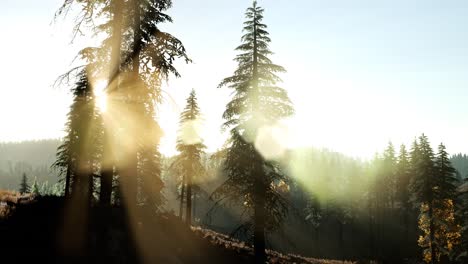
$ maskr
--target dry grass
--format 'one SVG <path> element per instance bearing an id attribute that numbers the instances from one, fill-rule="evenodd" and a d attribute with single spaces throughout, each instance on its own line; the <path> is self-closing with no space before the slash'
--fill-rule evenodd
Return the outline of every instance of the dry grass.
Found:
<path id="1" fill-rule="evenodd" d="M 226 235 L 215 232 L 211 230 L 195 227 L 191 229 L 199 236 L 209 241 L 213 244 L 220 247 L 233 251 L 237 252 L 239 254 L 253 255 L 253 249 L 248 245 L 244 242 L 234 239 Z M 351 264 L 356 263 L 349 261 L 342 261 L 322 259 L 307 258 L 300 256 L 288 254 L 284 254 L 271 250 L 267 250 L 268 260 L 269 263 L 284 264 L 298 263 L 311 264 Z"/>
<path id="2" fill-rule="evenodd" d="M 34 200 L 35 199 L 34 195 L 30 194 L 21 194 L 15 191 L 4 190 L 0 190 L 0 218 L 4 218 L 12 213 L 13 209 L 11 205 L 15 205 L 21 203 L 28 203 Z"/>

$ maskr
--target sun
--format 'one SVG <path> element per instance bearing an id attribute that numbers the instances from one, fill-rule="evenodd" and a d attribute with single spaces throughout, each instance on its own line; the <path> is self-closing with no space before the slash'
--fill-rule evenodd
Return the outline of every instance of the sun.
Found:
<path id="1" fill-rule="evenodd" d="M 97 80 L 94 85 L 94 89 L 93 89 L 95 97 L 96 97 L 96 104 L 97 106 L 101 112 L 106 112 L 107 108 L 107 96 L 105 90 L 107 86 L 107 81 L 103 80 Z"/>

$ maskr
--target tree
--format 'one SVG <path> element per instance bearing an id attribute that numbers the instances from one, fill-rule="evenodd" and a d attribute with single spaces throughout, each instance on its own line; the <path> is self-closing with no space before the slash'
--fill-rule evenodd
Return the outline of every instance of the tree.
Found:
<path id="1" fill-rule="evenodd" d="M 411 169 L 410 160 L 405 145 L 401 145 L 400 148 L 396 170 L 396 199 L 400 205 L 402 216 L 404 228 L 404 240 L 405 244 L 408 244 L 410 224 L 411 207 L 410 200 L 410 192 L 409 187 L 411 179 Z"/>
<path id="2" fill-rule="evenodd" d="M 455 212 L 453 200 L 449 199 L 445 199 L 437 202 L 437 207 L 434 207 L 430 213 L 429 203 L 423 203 L 421 206 L 421 212 L 419 220 L 419 227 L 423 232 L 423 233 L 418 240 L 418 244 L 423 248 L 423 258 L 426 263 L 439 263 L 443 257 L 449 258 L 453 255 L 451 254 L 460 242 L 460 227 L 455 218 Z M 435 250 L 431 248 L 435 246 Z"/>
<path id="3" fill-rule="evenodd" d="M 213 194 L 216 198 L 231 201 L 240 201 L 248 218 L 243 226 L 243 230 L 253 232 L 253 244 L 257 263 L 264 263 L 266 259 L 265 250 L 265 230 L 271 230 L 278 227 L 286 215 L 287 209 L 287 203 L 275 186 L 287 180 L 275 162 L 267 160 L 258 149 L 261 142 L 255 141 L 258 135 L 259 130 L 273 125 L 280 119 L 293 114 L 292 104 L 285 90 L 275 84 L 281 80 L 276 73 L 285 71 L 283 67 L 275 64 L 267 57 L 273 53 L 269 49 L 270 40 L 266 25 L 262 23 L 264 9 L 258 6 L 255 0 L 252 6 L 247 9 L 245 27 L 241 45 L 235 49 L 241 53 L 234 60 L 238 62 L 238 67 L 233 76 L 225 78 L 219 86 L 226 86 L 233 90 L 233 97 L 226 107 L 223 117 L 226 121 L 223 126 L 226 129 L 230 129 L 230 136 L 224 169 L 228 179 Z"/>
<path id="4" fill-rule="evenodd" d="M 436 187 L 436 171 L 434 161 L 434 154 L 427 137 L 424 134 L 420 136 L 417 149 L 419 156 L 417 160 L 415 158 L 415 170 L 416 174 L 413 183 L 413 189 L 416 200 L 421 207 L 421 211 L 427 211 L 429 223 L 428 228 L 428 243 L 426 243 L 430 256 L 437 256 L 437 251 L 435 243 L 434 206 L 435 197 L 432 193 Z M 435 259 L 431 257 L 431 263 L 435 263 Z M 427 210 L 424 209 L 424 206 L 427 206 Z"/>
<path id="5" fill-rule="evenodd" d="M 30 189 L 30 188 L 28 184 L 28 179 L 26 173 L 23 173 L 22 180 L 20 185 L 19 192 L 22 194 L 28 193 Z"/>
<path id="6" fill-rule="evenodd" d="M 114 172 L 119 171 L 119 180 L 125 183 L 118 185 L 127 190 L 123 192 L 130 206 L 136 206 L 138 197 L 151 198 L 151 203 L 159 207 L 163 199 L 161 194 L 162 184 L 160 177 L 160 166 L 158 144 L 162 133 L 155 119 L 155 108 L 161 100 L 161 82 L 171 74 L 180 76 L 173 64 L 175 58 L 183 58 L 188 62 L 184 46 L 177 38 L 159 29 L 159 24 L 172 21 L 171 17 L 164 13 L 173 3 L 169 0 L 117 0 L 111 1 L 95 0 L 91 1 L 73 0 L 65 0 L 57 15 L 67 12 L 73 4 L 77 4 L 81 10 L 74 33 L 80 32 L 84 24 L 90 25 L 95 34 L 104 33 L 107 37 L 99 48 L 90 49 L 97 52 L 97 57 L 94 74 L 92 80 L 104 79 L 108 82 L 107 93 L 113 110 L 105 114 L 114 122 L 106 122 L 103 137 L 103 153 L 101 163 L 101 185 L 100 196 L 101 204 L 106 205 L 110 204 Z M 121 151 L 112 152 L 117 149 Z"/>
<path id="7" fill-rule="evenodd" d="M 91 85 L 88 80 L 88 71 L 82 70 L 78 77 L 79 78 L 72 90 L 73 96 L 73 102 L 67 117 L 66 130 L 67 134 L 57 152 L 57 158 L 53 165 L 61 175 L 65 175 L 65 194 L 67 197 L 70 192 L 81 197 L 80 200 L 89 200 L 86 203 L 90 202 L 94 191 L 94 176 L 98 174 L 99 170 L 99 159 L 102 149 L 101 145 L 102 125 L 101 117 L 96 105 L 95 96 Z"/>
<path id="8" fill-rule="evenodd" d="M 468 263 L 468 179 L 465 179 L 465 183 L 459 187 L 460 197 L 460 205 L 457 211 L 457 215 L 461 225 L 461 240 L 457 250 L 456 261 L 459 263 Z"/>
<path id="9" fill-rule="evenodd" d="M 428 138 L 423 134 L 419 139 L 418 147 L 419 157 L 415 165 L 416 173 L 412 185 L 416 200 L 419 204 L 420 208 L 419 227 L 423 231 L 423 235 L 419 238 L 418 243 L 423 249 L 424 260 L 429 263 L 436 263 L 440 261 L 441 256 L 448 256 L 457 242 L 459 233 L 457 224 L 454 220 L 454 209 L 453 200 L 455 192 L 455 184 L 456 180 L 455 171 L 451 165 L 445 147 L 441 144 L 436 158 L 430 146 Z"/>
<path id="10" fill-rule="evenodd" d="M 383 170 L 384 176 L 383 178 L 386 186 L 387 187 L 383 188 L 384 192 L 384 206 L 386 207 L 393 208 L 394 206 L 396 189 L 395 187 L 396 181 L 395 172 L 397 162 L 394 145 L 389 141 L 387 148 L 384 152 L 383 157 Z"/>
<path id="11" fill-rule="evenodd" d="M 33 194 L 38 195 L 40 194 L 39 187 L 37 180 L 37 178 L 35 178 L 33 184 L 31 186 L 31 191 L 29 191 Z"/>
<path id="12" fill-rule="evenodd" d="M 438 152 L 435 164 L 437 172 L 437 181 L 438 179 L 437 185 L 438 187 L 436 191 L 437 199 L 442 200 L 447 199 L 454 200 L 456 197 L 458 182 L 456 171 L 453 167 L 450 161 L 448 153 L 446 151 L 446 147 L 441 143 L 438 148 Z"/>
<path id="13" fill-rule="evenodd" d="M 179 134 L 177 142 L 177 150 L 180 152 L 174 161 L 171 166 L 177 173 L 180 177 L 181 194 L 180 197 L 180 207 L 181 209 L 179 213 L 182 220 L 182 210 L 185 199 L 186 202 L 186 213 L 185 213 L 187 225 L 190 225 L 192 221 L 192 193 L 194 185 L 194 178 L 201 175 L 204 171 L 204 167 L 202 163 L 202 156 L 204 153 L 205 146 L 199 134 L 200 118 L 201 118 L 196 96 L 195 92 L 193 89 L 187 99 L 186 106 L 180 115 L 179 130 Z"/>

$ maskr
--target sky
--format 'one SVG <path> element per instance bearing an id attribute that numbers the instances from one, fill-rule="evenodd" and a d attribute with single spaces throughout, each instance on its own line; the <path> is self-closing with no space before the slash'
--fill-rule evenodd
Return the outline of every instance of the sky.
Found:
<path id="1" fill-rule="evenodd" d="M 284 139 L 288 147 L 321 147 L 366 159 L 383 150 L 390 140 L 396 145 L 408 144 L 424 132 L 435 146 L 443 141 L 450 153 L 468 152 L 468 35 L 468 2 L 463 0 L 394 0 L 390 1 L 356 0 L 260 0 L 258 4 L 265 8 L 265 20 L 272 38 L 273 61 L 288 70 L 281 76 L 284 81 L 281 86 L 287 89 L 296 109 L 295 115 L 284 122 L 287 129 Z M 52 87 L 56 77 L 71 67 L 77 50 L 94 41 L 86 36 L 77 38 L 71 45 L 73 16 L 52 23 L 54 13 L 60 5 L 60 0 L 0 1 L 0 73 L 1 78 L 0 115 L 0 142 L 61 137 L 71 97 L 66 88 Z M 160 146 L 164 154 L 173 154 L 179 114 L 191 89 L 196 90 L 204 119 L 203 137 L 210 152 L 222 146 L 225 139 L 220 130 L 222 122 L 221 116 L 231 91 L 216 88 L 220 81 L 231 74 L 237 65 L 232 61 L 236 54 L 234 48 L 239 45 L 245 9 L 251 4 L 250 0 L 235 1 L 229 0 L 174 0 L 173 8 L 168 12 L 175 19 L 173 24 L 163 25 L 162 29 L 182 40 L 193 63 L 188 65 L 178 61 L 177 66 L 182 75 L 180 79 L 171 78 L 164 86 L 164 103 L 160 108 L 160 122 L 166 133 Z"/>

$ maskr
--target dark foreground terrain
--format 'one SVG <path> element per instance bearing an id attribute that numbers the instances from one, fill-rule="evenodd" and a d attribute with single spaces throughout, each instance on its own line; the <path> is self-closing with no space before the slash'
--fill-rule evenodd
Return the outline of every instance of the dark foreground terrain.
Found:
<path id="1" fill-rule="evenodd" d="M 228 236 L 200 228 L 190 228 L 183 224 L 176 216 L 167 214 L 156 217 L 142 217 L 143 221 L 138 221 L 137 228 L 129 228 L 129 222 L 124 211 L 119 207 L 110 208 L 106 211 L 93 206 L 87 215 L 85 224 L 75 221 L 79 214 L 71 221 L 67 221 L 65 215 L 69 214 L 64 197 L 21 197 L 0 193 L 0 262 L 9 261 L 16 263 L 36 262 L 47 263 L 186 263 L 253 263 L 253 250 L 244 243 L 233 239 Z M 270 263 L 344 263 L 336 261 L 311 259 L 269 251 L 268 258 Z M 79 243 L 77 237 L 85 238 Z M 88 228 L 80 229 L 83 225 Z"/>

